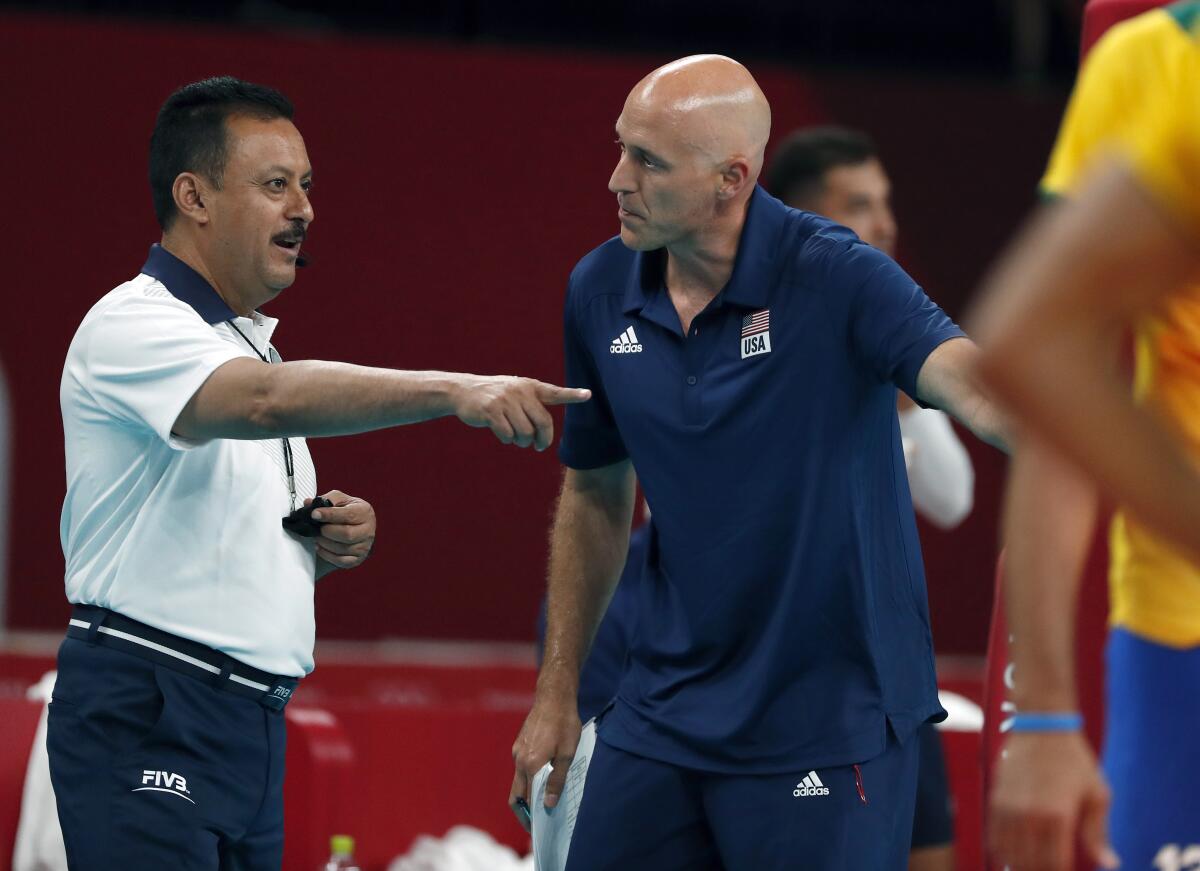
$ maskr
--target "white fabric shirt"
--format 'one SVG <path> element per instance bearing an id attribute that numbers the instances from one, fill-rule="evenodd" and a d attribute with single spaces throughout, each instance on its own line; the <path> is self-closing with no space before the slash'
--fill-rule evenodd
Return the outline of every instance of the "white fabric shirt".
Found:
<path id="1" fill-rule="evenodd" d="M 205 644 L 254 667 L 278 675 L 303 676 L 313 667 L 315 552 L 312 540 L 296 538 L 281 528 L 281 518 L 291 510 L 281 439 L 188 441 L 172 435 L 171 427 L 190 398 L 218 367 L 236 357 L 255 357 L 251 350 L 223 319 L 234 315 L 197 273 L 156 245 L 145 268 L 169 283 L 144 273 L 105 295 L 84 318 L 68 350 L 60 391 L 65 440 L 67 487 L 59 532 L 66 560 L 66 593 L 71 602 L 104 607 L 167 632 Z M 291 438 L 298 504 L 316 494 L 316 473 L 303 438 Z M 269 343 L 277 321 L 256 314 L 233 321 L 261 352 L 278 361 Z"/>

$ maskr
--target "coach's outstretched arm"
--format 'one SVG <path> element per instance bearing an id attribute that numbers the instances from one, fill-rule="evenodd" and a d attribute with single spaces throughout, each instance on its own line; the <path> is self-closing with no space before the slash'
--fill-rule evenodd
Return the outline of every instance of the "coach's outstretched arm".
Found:
<path id="1" fill-rule="evenodd" d="M 980 439 L 1003 451 L 1009 451 L 1012 441 L 1005 416 L 992 399 L 978 374 L 980 350 L 969 338 L 961 337 L 948 340 L 933 350 L 926 359 L 917 376 L 917 397 L 926 404 L 949 414 L 969 429 Z"/>
<path id="2" fill-rule="evenodd" d="M 556 806 L 580 737 L 581 725 L 578 714 L 578 678 L 593 637 L 617 583 L 626 558 L 635 499 L 635 479 L 631 462 L 627 460 L 594 470 L 566 470 L 552 528 L 548 580 L 547 630 L 543 662 L 538 679 L 534 705 L 512 747 L 515 774 L 508 802 L 524 826 L 529 824 L 515 806 L 519 797 L 528 802 L 531 777 L 549 761 L 555 766 L 546 788 L 546 807 Z"/>
<path id="3" fill-rule="evenodd" d="M 176 435 L 191 439 L 260 439 L 278 436 L 330 436 L 351 434 L 454 415 L 471 427 L 489 427 L 501 442 L 544 450 L 553 441 L 553 421 L 545 406 L 583 402 L 590 398 L 590 390 L 559 387 L 528 378 L 374 368 L 334 362 L 304 361 L 271 364 L 249 359 L 235 359 L 219 367 L 185 406 L 172 429 Z"/>

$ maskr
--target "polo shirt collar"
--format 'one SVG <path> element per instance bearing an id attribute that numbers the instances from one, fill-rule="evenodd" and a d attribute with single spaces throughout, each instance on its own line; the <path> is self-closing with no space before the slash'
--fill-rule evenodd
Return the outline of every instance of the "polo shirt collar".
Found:
<path id="1" fill-rule="evenodd" d="M 731 278 L 717 297 L 718 304 L 728 303 L 748 308 L 762 308 L 766 306 L 776 275 L 776 257 L 783 232 L 788 208 L 757 185 L 750 199 Z M 666 293 L 660 293 L 664 286 L 665 249 L 637 253 L 627 282 L 622 311 L 628 314 L 640 311 L 644 317 L 657 322 L 663 304 L 655 297 L 666 297 Z M 673 328 L 678 330 L 676 314 Z"/>
<path id="2" fill-rule="evenodd" d="M 766 306 L 777 274 L 777 256 L 785 224 L 788 208 L 765 192 L 760 186 L 756 186 L 751 198 L 732 275 L 721 294 L 726 302 L 749 308 L 761 308 Z"/>
<path id="3" fill-rule="evenodd" d="M 651 251 L 640 251 L 636 253 L 630 273 L 623 302 L 623 311 L 627 314 L 639 313 L 641 317 L 677 334 L 682 334 L 679 317 L 666 292 L 664 292 L 666 255 L 665 249 L 656 249 Z"/>
<path id="4" fill-rule="evenodd" d="M 209 325 L 238 318 L 236 314 L 201 275 L 183 261 L 156 243 L 151 246 L 148 258 L 140 272 L 159 280 L 173 296 L 192 307 Z"/>

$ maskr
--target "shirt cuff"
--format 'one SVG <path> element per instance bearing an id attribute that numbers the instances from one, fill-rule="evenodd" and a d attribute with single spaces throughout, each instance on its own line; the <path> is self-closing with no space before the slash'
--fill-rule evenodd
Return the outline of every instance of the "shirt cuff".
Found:
<path id="1" fill-rule="evenodd" d="M 908 395 L 918 405 L 923 408 L 931 407 L 920 400 L 917 394 L 917 378 L 928 356 L 938 347 L 949 340 L 967 337 L 961 328 L 955 326 L 942 329 L 924 336 L 912 345 L 895 372 L 894 383 Z"/>
<path id="2" fill-rule="evenodd" d="M 562 464 L 572 469 L 585 470 L 600 468 L 627 459 L 629 455 L 617 431 L 590 431 L 584 439 L 581 434 L 564 433 L 558 448 L 558 455 Z"/>

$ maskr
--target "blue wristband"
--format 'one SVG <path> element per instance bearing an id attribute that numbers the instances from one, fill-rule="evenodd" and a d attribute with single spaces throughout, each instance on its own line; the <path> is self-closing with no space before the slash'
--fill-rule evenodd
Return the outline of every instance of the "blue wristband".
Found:
<path id="1" fill-rule="evenodd" d="M 1084 724 L 1084 719 L 1081 713 L 1075 712 L 1051 713 L 1029 712 L 1013 714 L 1006 724 L 1008 732 L 1073 732 L 1080 731 Z"/>

